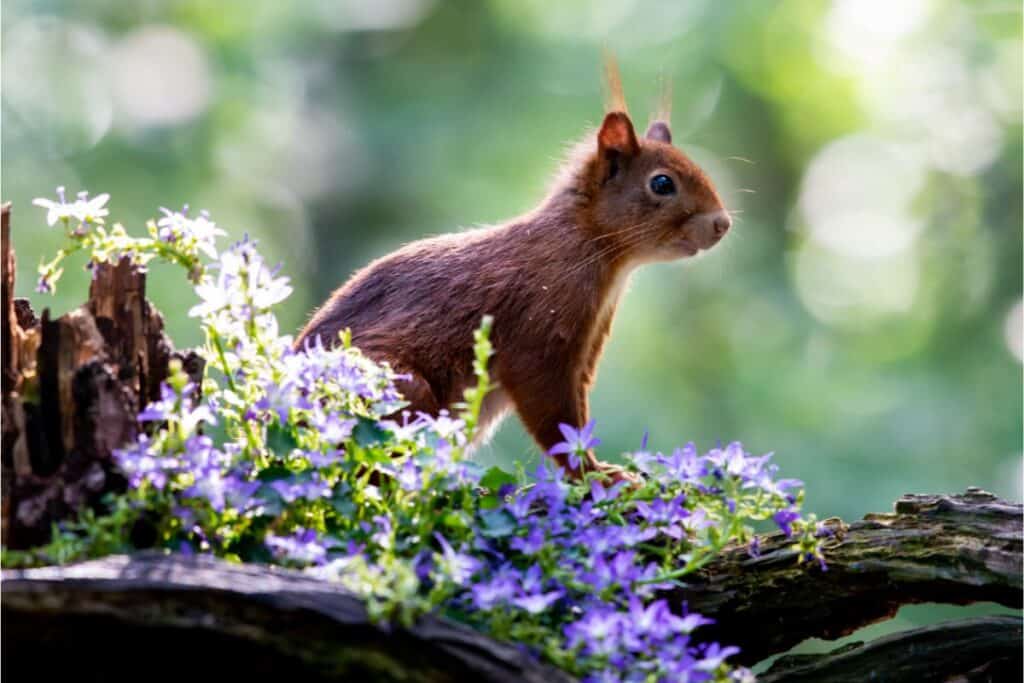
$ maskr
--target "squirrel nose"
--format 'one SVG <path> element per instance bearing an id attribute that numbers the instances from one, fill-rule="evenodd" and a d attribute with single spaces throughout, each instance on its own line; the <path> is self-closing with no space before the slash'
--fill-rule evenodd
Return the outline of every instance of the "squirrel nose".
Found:
<path id="1" fill-rule="evenodd" d="M 716 213 L 712 221 L 712 225 L 716 236 L 721 236 L 725 234 L 731 226 L 731 218 L 727 212 L 723 210 Z"/>

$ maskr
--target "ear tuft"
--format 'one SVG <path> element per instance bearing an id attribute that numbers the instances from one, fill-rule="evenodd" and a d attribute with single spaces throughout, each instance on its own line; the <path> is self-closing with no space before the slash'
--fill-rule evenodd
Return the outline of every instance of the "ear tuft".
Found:
<path id="1" fill-rule="evenodd" d="M 605 98 L 605 112 L 628 112 L 623 89 L 621 76 L 618 63 L 613 53 L 604 49 L 604 84 L 606 89 Z"/>
<path id="2" fill-rule="evenodd" d="M 672 135 L 667 123 L 663 121 L 657 120 L 651 123 L 645 134 L 645 138 L 669 144 L 672 142 Z"/>
<path id="3" fill-rule="evenodd" d="M 599 150 L 605 155 L 608 151 L 613 151 L 617 154 L 631 156 L 639 152 L 639 145 L 636 138 L 633 126 L 627 114 L 619 110 L 606 115 L 598 135 Z"/>

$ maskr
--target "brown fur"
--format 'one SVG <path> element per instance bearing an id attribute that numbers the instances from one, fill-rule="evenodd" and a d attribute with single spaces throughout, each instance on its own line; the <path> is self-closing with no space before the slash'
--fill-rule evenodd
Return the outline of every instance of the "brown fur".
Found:
<path id="1" fill-rule="evenodd" d="M 728 228 L 728 218 L 710 181 L 683 153 L 659 139 L 637 139 L 628 116 L 620 110 L 607 115 L 594 144 L 593 140 L 572 159 L 547 198 L 537 210 L 503 225 L 450 234 L 411 243 L 361 269 L 314 314 L 295 342 L 297 347 L 318 335 L 325 344 L 336 343 L 340 330 L 351 328 L 353 343 L 367 354 L 413 377 L 401 386 L 412 410 L 434 413 L 463 399 L 463 390 L 472 384 L 472 333 L 486 313 L 494 317 L 492 341 L 496 350 L 490 370 L 500 387 L 485 409 L 490 421 L 510 403 L 544 451 L 560 440 L 559 423 L 581 426 L 589 419 L 588 391 L 594 380 L 598 360 L 609 333 L 619 294 L 631 269 L 642 263 L 688 256 L 714 245 Z M 673 179 L 679 192 L 671 197 L 656 196 L 649 188 L 649 178 L 663 172 Z M 591 457 L 587 467 L 602 466 Z"/>

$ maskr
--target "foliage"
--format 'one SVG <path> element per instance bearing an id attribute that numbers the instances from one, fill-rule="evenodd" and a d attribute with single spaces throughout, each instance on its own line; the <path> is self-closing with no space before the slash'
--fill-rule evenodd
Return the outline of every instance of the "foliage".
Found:
<path id="1" fill-rule="evenodd" d="M 176 367 L 157 400 L 138 415 L 149 429 L 115 455 L 130 484 L 126 495 L 111 500 L 111 515 L 85 517 L 58 530 L 50 544 L 26 556 L 7 552 L 5 562 L 60 562 L 148 545 L 186 553 L 203 552 L 239 561 L 268 562 L 305 569 L 363 596 L 373 619 L 405 623 L 435 609 L 498 638 L 515 641 L 587 681 L 725 680 L 750 676 L 724 663 L 738 649 L 691 639 L 691 632 L 710 621 L 698 614 L 675 611 L 657 592 L 680 585 L 728 543 L 757 543 L 750 524 L 772 518 L 805 559 L 823 563 L 816 523 L 799 515 L 800 481 L 778 478 L 770 455 L 752 457 L 737 442 L 700 454 L 692 443 L 667 454 L 642 450 L 627 455 L 627 467 L 641 483 L 607 485 L 593 472 L 574 482 L 547 462 L 530 475 L 482 468 L 468 458 L 482 401 L 489 388 L 490 319 L 483 320 L 474 340 L 476 384 L 456 414 L 409 415 L 394 384 L 401 377 L 352 348 L 346 335 L 332 349 L 316 343 L 295 351 L 290 337 L 280 334 L 273 308 L 290 294 L 289 280 L 267 264 L 247 237 L 218 253 L 213 240 L 220 232 L 208 217 L 169 212 L 150 227 L 150 239 L 130 239 L 120 227 L 105 232 L 96 207 L 106 203 L 83 195 L 75 204 L 42 202 L 52 223 L 63 221 L 73 250 L 89 249 L 91 265 L 128 253 L 140 263 L 160 256 L 185 266 L 200 301 L 189 313 L 198 319 L 207 339 L 202 352 L 213 368 L 197 387 Z M 595 444 L 593 424 L 562 427 L 567 440 L 551 450 L 578 457 Z M 62 256 L 40 270 L 51 287 L 61 271 Z"/>

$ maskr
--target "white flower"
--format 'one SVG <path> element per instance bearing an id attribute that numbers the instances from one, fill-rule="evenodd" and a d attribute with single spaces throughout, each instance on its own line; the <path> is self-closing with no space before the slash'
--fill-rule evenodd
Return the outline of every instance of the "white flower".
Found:
<path id="1" fill-rule="evenodd" d="M 79 193 L 77 199 L 71 203 L 67 203 L 65 195 L 65 188 L 61 185 L 57 188 L 58 202 L 43 198 L 37 198 L 32 201 L 33 205 L 47 209 L 47 225 L 52 226 L 59 220 L 69 221 L 71 219 L 77 220 L 79 230 L 86 225 L 92 225 L 103 224 L 103 218 L 109 214 L 109 210 L 105 206 L 110 197 L 109 193 L 103 193 L 91 199 L 88 198 L 88 193 L 84 191 Z"/>
<path id="2" fill-rule="evenodd" d="M 211 258 L 217 258 L 217 252 L 215 246 L 216 237 L 226 234 L 223 230 L 219 229 L 213 221 L 209 220 L 209 214 L 203 210 L 195 219 L 187 217 L 188 207 L 187 205 L 179 212 L 174 212 L 162 206 L 159 210 L 165 215 L 157 221 L 158 233 L 161 240 L 172 242 L 180 240 L 185 242 L 187 246 L 193 246 L 203 252 Z"/>

